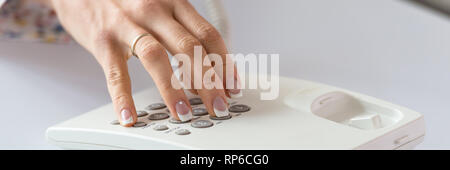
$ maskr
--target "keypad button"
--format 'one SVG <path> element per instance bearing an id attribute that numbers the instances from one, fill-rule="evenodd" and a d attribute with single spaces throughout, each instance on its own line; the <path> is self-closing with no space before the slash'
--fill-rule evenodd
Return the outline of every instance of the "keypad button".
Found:
<path id="1" fill-rule="evenodd" d="M 227 120 L 232 118 L 232 116 L 230 115 L 229 115 L 222 117 L 210 116 L 210 119 L 215 120 Z"/>
<path id="2" fill-rule="evenodd" d="M 148 115 L 149 114 L 145 111 L 137 111 L 137 116 L 139 117 L 143 117 Z"/>
<path id="3" fill-rule="evenodd" d="M 211 121 L 207 120 L 197 120 L 191 123 L 191 125 L 192 127 L 197 128 L 207 128 L 213 126 L 213 123 Z"/>
<path id="4" fill-rule="evenodd" d="M 153 129 L 157 131 L 163 131 L 169 129 L 168 126 L 164 125 L 156 125 Z"/>
<path id="5" fill-rule="evenodd" d="M 189 100 L 189 101 L 191 105 L 196 105 L 203 104 L 202 100 L 199 98 L 193 98 Z"/>
<path id="6" fill-rule="evenodd" d="M 148 117 L 149 120 L 161 120 L 169 118 L 169 115 L 166 113 L 154 113 L 149 116 Z"/>
<path id="7" fill-rule="evenodd" d="M 119 125 L 121 123 L 117 120 L 112 120 L 114 121 L 110 122 L 110 124 L 115 125 Z"/>
<path id="8" fill-rule="evenodd" d="M 146 107 L 147 110 L 157 110 L 165 108 L 167 106 L 163 103 L 156 103 L 152 104 Z"/>
<path id="9" fill-rule="evenodd" d="M 231 112 L 238 113 L 246 112 L 250 111 L 251 108 L 249 106 L 241 104 L 236 104 L 238 105 L 234 105 L 229 108 L 230 113 Z"/>
<path id="10" fill-rule="evenodd" d="M 191 121 L 192 120 L 184 121 L 176 120 L 175 118 L 171 118 L 170 120 L 169 118 L 169 122 L 175 124 L 181 124 L 186 123 Z"/>
<path id="11" fill-rule="evenodd" d="M 178 135 L 186 135 L 190 134 L 190 131 L 186 129 L 180 129 L 174 132 Z"/>
<path id="12" fill-rule="evenodd" d="M 204 108 L 194 108 L 193 111 L 193 115 L 196 116 L 203 116 L 208 114 L 208 111 Z"/>
<path id="13" fill-rule="evenodd" d="M 132 126 L 135 127 L 143 127 L 147 125 L 145 122 L 137 122 Z"/>

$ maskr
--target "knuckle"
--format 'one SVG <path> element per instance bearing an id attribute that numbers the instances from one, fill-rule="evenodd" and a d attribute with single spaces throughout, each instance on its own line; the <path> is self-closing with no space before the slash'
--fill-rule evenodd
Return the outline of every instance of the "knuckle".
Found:
<path id="1" fill-rule="evenodd" d="M 118 94 L 114 96 L 112 96 L 112 101 L 115 103 L 120 105 L 125 103 L 127 101 L 128 97 L 128 95 L 124 93 L 119 93 L 121 94 Z"/>
<path id="2" fill-rule="evenodd" d="M 99 45 L 105 44 L 109 44 L 114 41 L 116 37 L 115 38 L 116 32 L 115 31 L 117 27 L 115 27 L 119 24 L 129 23 L 130 22 L 128 18 L 122 12 L 118 11 L 119 12 L 111 12 L 114 13 L 110 16 L 114 18 L 116 18 L 112 21 L 103 23 L 96 23 L 95 25 L 94 38 L 94 42 L 98 44 Z"/>
<path id="3" fill-rule="evenodd" d="M 178 40 L 177 47 L 179 49 L 182 51 L 189 51 L 194 50 L 194 47 L 197 46 L 201 46 L 201 43 L 193 37 L 191 36 L 184 36 Z"/>
<path id="4" fill-rule="evenodd" d="M 137 47 L 137 55 L 141 55 L 138 57 L 141 57 L 147 60 L 151 60 L 152 61 L 161 58 L 161 56 L 165 55 L 165 49 L 159 42 L 155 41 L 142 41 L 142 43 L 139 43 Z"/>
<path id="5" fill-rule="evenodd" d="M 126 73 L 119 68 L 119 66 L 110 66 L 106 72 L 106 76 L 108 84 L 113 87 L 116 86 L 121 85 L 126 83 L 128 79 L 128 77 L 127 73 Z"/>
<path id="6" fill-rule="evenodd" d="M 116 56 L 114 55 L 116 43 L 115 42 L 115 38 L 112 32 L 108 30 L 99 30 L 93 37 L 93 41 L 88 47 L 96 58 L 97 58 L 102 65 L 112 57 L 110 56 Z"/>
<path id="7" fill-rule="evenodd" d="M 95 40 L 95 44 L 99 45 L 112 44 L 110 43 L 114 40 L 114 36 L 113 32 L 107 29 L 100 29 L 95 35 L 94 42 Z"/>
<path id="8" fill-rule="evenodd" d="M 109 15 L 112 17 L 116 18 L 117 17 L 121 17 L 125 16 L 125 14 L 122 9 L 118 6 L 114 5 L 110 6 L 107 7 L 109 7 L 108 14 Z"/>
<path id="9" fill-rule="evenodd" d="M 209 24 L 199 24 L 199 26 L 197 28 L 197 33 L 200 40 L 207 43 L 209 42 L 213 42 L 219 40 L 221 37 L 220 33 L 211 25 Z"/>
<path id="10" fill-rule="evenodd" d="M 111 22 L 106 24 L 108 24 L 108 27 L 115 28 L 117 28 L 117 25 L 130 24 L 132 23 L 132 21 L 131 19 L 124 11 L 121 10 L 113 12 L 112 16 L 114 17 L 114 20 L 110 21 Z"/>
<path id="11" fill-rule="evenodd" d="M 138 0 L 137 6 L 138 4 L 138 8 L 143 9 L 147 11 L 153 11 L 153 12 L 162 10 L 163 8 L 163 3 L 161 1 L 153 0 L 140 0 L 139 2 Z"/>

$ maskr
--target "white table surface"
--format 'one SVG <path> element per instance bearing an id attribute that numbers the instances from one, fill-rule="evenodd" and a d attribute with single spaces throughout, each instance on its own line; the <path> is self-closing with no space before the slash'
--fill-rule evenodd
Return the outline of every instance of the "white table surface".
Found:
<path id="1" fill-rule="evenodd" d="M 232 23 L 232 52 L 237 53 L 280 53 L 281 75 L 316 81 L 356 91 L 392 102 L 420 112 L 425 115 L 427 130 L 425 141 L 416 148 L 421 149 L 450 149 L 450 114 L 449 110 L 450 98 L 450 23 L 448 18 L 404 1 L 380 0 L 345 0 L 341 1 L 321 0 L 245 0 L 226 0 L 225 4 Z M 79 46 L 50 45 L 46 44 L 0 42 L 0 90 L 2 98 L 0 100 L 2 122 L 0 126 L 0 149 L 58 149 L 45 142 L 45 128 L 110 102 L 105 85 L 103 74 L 93 57 Z M 152 81 L 137 60 L 129 60 L 129 66 L 135 92 L 154 85 Z M 195 0 L 194 4 L 200 9 L 199 0 Z"/>

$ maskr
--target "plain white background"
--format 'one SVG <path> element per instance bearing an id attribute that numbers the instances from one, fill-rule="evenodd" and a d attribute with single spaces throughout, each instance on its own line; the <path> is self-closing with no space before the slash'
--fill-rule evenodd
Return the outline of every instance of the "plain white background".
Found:
<path id="1" fill-rule="evenodd" d="M 450 149 L 450 137 L 448 131 L 450 127 L 450 47 L 450 27 L 449 18 L 404 1 L 380 0 L 345 0 L 339 1 L 323 0 L 226 0 L 225 3 L 232 27 L 232 41 L 231 52 L 236 53 L 280 53 L 281 75 L 316 81 L 356 91 L 413 109 L 425 115 L 427 130 L 425 141 L 416 148 L 421 149 Z M 0 42 L 0 104 L 1 108 L 0 115 L 2 122 L 0 126 L 0 149 L 58 149 L 47 144 L 45 140 L 45 128 L 110 102 L 102 71 L 92 56 L 77 45 L 66 45 L 30 44 L 7 42 Z M 131 59 L 129 66 L 135 92 L 154 85 L 153 82 L 136 59 Z M 194 0 L 194 4 L 201 11 L 201 0 Z"/>

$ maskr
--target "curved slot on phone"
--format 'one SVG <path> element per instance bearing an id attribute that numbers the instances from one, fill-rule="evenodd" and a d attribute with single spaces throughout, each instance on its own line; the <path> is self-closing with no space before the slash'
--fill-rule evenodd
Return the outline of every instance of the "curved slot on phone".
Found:
<path id="1" fill-rule="evenodd" d="M 399 121 L 403 116 L 401 112 L 397 110 L 388 108 L 376 103 L 372 103 L 355 97 L 343 92 L 337 91 L 331 92 L 321 89 L 308 89 L 310 90 L 305 90 L 294 92 L 284 98 L 284 103 L 292 108 L 297 109 L 295 110 L 310 112 L 320 117 L 345 125 L 364 130 L 369 130 L 378 129 L 392 125 Z"/>
<path id="2" fill-rule="evenodd" d="M 360 129 L 368 130 L 373 129 L 377 129 L 385 127 L 391 125 L 400 120 L 402 116 L 400 112 L 392 109 L 388 109 L 375 104 L 360 100 L 352 96 L 345 93 L 336 91 L 324 94 L 318 97 L 312 102 L 311 107 L 311 112 L 314 114 L 332 121 L 344 124 Z"/>

